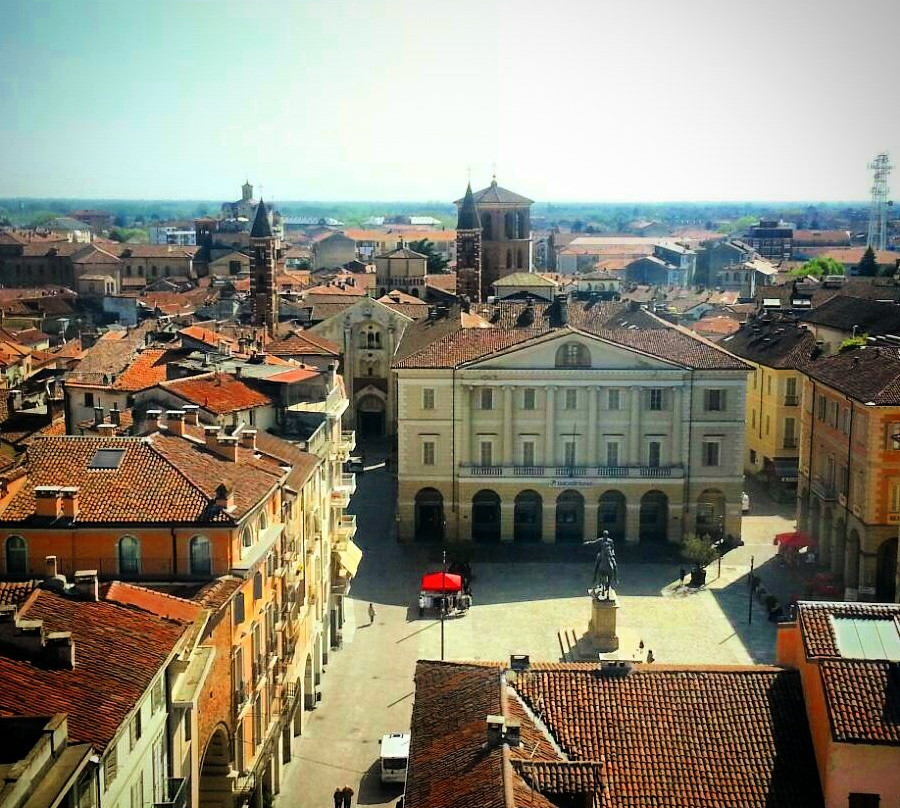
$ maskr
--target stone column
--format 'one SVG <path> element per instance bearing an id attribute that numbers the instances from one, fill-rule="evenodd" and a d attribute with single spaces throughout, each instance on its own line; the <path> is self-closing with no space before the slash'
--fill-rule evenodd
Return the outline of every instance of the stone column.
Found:
<path id="1" fill-rule="evenodd" d="M 641 387 L 635 386 L 630 389 L 630 415 L 629 428 L 628 457 L 627 462 L 631 465 L 640 465 L 640 431 L 641 427 L 640 423 L 641 419 L 640 407 L 641 403 Z"/>
<path id="2" fill-rule="evenodd" d="M 552 467 L 556 467 L 555 440 L 555 411 L 556 387 L 551 385 L 546 388 L 545 427 L 545 433 L 544 466 Z"/>
<path id="3" fill-rule="evenodd" d="M 625 537 L 628 544 L 636 544 L 640 541 L 639 521 L 641 492 L 637 492 L 630 496 L 626 504 Z"/>
<path id="4" fill-rule="evenodd" d="M 501 542 L 510 543 L 514 542 L 514 499 L 510 499 L 509 501 L 501 500 Z"/>
<path id="5" fill-rule="evenodd" d="M 593 495 L 593 491 L 589 491 L 585 497 L 584 514 L 584 539 L 589 540 L 596 538 L 599 534 L 599 530 L 600 526 L 598 522 L 599 508 L 599 504 L 597 500 L 592 501 L 588 499 L 588 495 Z"/>
<path id="6" fill-rule="evenodd" d="M 501 463 L 504 465 L 514 465 L 514 455 L 513 406 L 513 393 L 515 389 L 508 385 L 503 387 L 503 400 L 504 418 L 502 438 L 503 444 L 501 452 Z"/>
<path id="7" fill-rule="evenodd" d="M 542 543 L 555 543 L 556 513 L 556 501 L 558 489 L 548 488 L 546 493 L 542 493 L 543 500 L 542 507 Z"/>
<path id="8" fill-rule="evenodd" d="M 671 437 L 672 435 L 671 457 L 668 463 L 685 463 L 686 454 L 683 450 L 682 441 L 682 403 L 683 397 L 680 389 L 676 388 L 672 388 L 673 401 L 672 414 Z"/>
<path id="9" fill-rule="evenodd" d="M 585 461 L 585 465 L 592 466 L 598 465 L 597 454 L 597 418 L 598 404 L 597 400 L 599 392 L 599 388 L 587 387 L 588 397 L 588 443 Z"/>

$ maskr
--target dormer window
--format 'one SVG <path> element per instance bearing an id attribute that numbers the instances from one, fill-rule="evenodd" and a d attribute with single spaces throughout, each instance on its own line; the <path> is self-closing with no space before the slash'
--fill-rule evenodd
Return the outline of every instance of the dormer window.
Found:
<path id="1" fill-rule="evenodd" d="M 558 350 L 556 356 L 556 367 L 567 368 L 589 368 L 591 365 L 590 353 L 586 347 L 580 343 L 574 342 L 570 342 L 561 346 Z"/>

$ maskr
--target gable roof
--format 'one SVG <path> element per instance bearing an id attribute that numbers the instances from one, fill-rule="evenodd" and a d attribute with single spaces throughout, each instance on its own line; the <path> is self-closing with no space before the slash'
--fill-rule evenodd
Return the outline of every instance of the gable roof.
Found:
<path id="1" fill-rule="evenodd" d="M 734 334 L 723 339 L 721 344 L 732 353 L 752 362 L 776 369 L 800 369 L 810 361 L 816 345 L 815 336 L 807 329 L 797 325 L 795 321 L 778 318 L 756 317 L 743 324 Z"/>
<path id="2" fill-rule="evenodd" d="M 806 367 L 805 372 L 812 378 L 864 404 L 872 404 L 878 406 L 900 406 L 900 346 L 895 345 L 866 345 L 845 350 L 837 354 L 820 357 Z"/>
<path id="3" fill-rule="evenodd" d="M 874 335 L 883 334 L 900 334 L 900 304 L 893 302 L 870 300 L 850 295 L 837 295 L 811 310 L 800 315 L 799 320 L 851 332 L 855 327 L 857 333 Z"/>
<path id="4" fill-rule="evenodd" d="M 515 272 L 504 276 L 493 282 L 493 287 L 525 286 L 554 288 L 558 286 L 556 282 L 545 277 L 539 273 L 519 272 Z"/>
<path id="5" fill-rule="evenodd" d="M 479 205 L 502 204 L 533 204 L 533 200 L 499 186 L 495 177 L 489 186 L 473 193 L 475 202 Z M 465 198 L 455 201 L 455 205 L 461 205 Z"/>
<path id="6" fill-rule="evenodd" d="M 133 361 L 123 370 L 111 385 L 112 389 L 135 392 L 150 388 L 166 379 L 167 367 L 168 363 L 175 361 L 184 355 L 182 352 L 165 349 L 147 349 L 137 354 Z"/>
<path id="7" fill-rule="evenodd" d="M 279 356 L 306 355 L 329 356 L 340 356 L 342 352 L 341 346 L 321 336 L 306 331 L 296 330 L 291 330 L 288 334 L 270 343 L 266 347 L 267 352 Z"/>
<path id="8" fill-rule="evenodd" d="M 212 372 L 161 383 L 160 387 L 186 401 L 195 404 L 212 413 L 221 415 L 259 407 L 269 406 L 273 403 L 269 397 L 250 387 L 243 381 L 230 374 Z"/>
<path id="9" fill-rule="evenodd" d="M 89 744 L 102 753 L 171 655 L 188 626 L 185 621 L 163 618 L 142 610 L 122 606 L 112 602 L 80 600 L 39 589 L 23 605 L 19 616 L 31 620 L 42 620 L 46 631 L 70 631 L 75 647 L 76 664 L 73 668 L 50 665 L 5 646 L 0 653 L 0 716 L 68 713 L 69 741 Z"/>

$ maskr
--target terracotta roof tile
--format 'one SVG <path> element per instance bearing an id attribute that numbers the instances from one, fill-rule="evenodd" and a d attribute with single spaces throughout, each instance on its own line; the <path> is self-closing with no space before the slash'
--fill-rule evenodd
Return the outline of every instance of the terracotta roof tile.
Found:
<path id="1" fill-rule="evenodd" d="M 269 406 L 273 403 L 269 397 L 248 386 L 245 382 L 229 374 L 221 373 L 210 373 L 161 383 L 163 389 L 189 402 L 216 414 L 225 414 L 260 407 Z"/>
<path id="2" fill-rule="evenodd" d="M 40 582 L 36 580 L 31 580 L 27 581 L 0 581 L 0 605 L 22 604 L 36 588 Z"/>
<path id="3" fill-rule="evenodd" d="M 112 389 L 134 392 L 140 391 L 155 386 L 166 379 L 166 368 L 168 363 L 176 361 L 184 355 L 182 352 L 163 349 L 148 349 L 139 353 L 130 364 L 121 373 L 112 385 Z"/>
<path id="4" fill-rule="evenodd" d="M 233 576 L 224 576 L 207 585 L 194 595 L 193 600 L 205 607 L 216 611 L 228 603 L 232 596 L 241 586 L 245 582 L 241 579 Z"/>
<path id="5" fill-rule="evenodd" d="M 293 329 L 290 333 L 270 343 L 266 347 L 267 352 L 279 356 L 303 356 L 314 355 L 339 357 L 342 352 L 341 346 L 319 335 Z"/>
<path id="6" fill-rule="evenodd" d="M 192 601 L 180 598 L 172 595 L 124 582 L 115 581 L 104 588 L 103 600 L 125 606 L 131 606 L 164 618 L 189 623 L 197 619 L 202 611 L 202 606 Z"/>
<path id="7" fill-rule="evenodd" d="M 38 589 L 25 603 L 20 613 L 23 618 L 43 620 L 45 630 L 71 632 L 75 645 L 75 668 L 50 666 L 5 646 L 0 653 L 0 715 L 6 716 L 63 712 L 68 714 L 70 740 L 76 743 L 90 743 L 101 753 L 113 738 L 123 722 L 150 685 L 182 637 L 188 624 L 155 616 L 146 612 L 103 601 L 83 601 Z"/>
<path id="8" fill-rule="evenodd" d="M 900 348 L 896 345 L 885 345 L 879 346 L 867 345 L 850 349 L 834 355 L 820 357 L 806 366 L 805 371 L 810 377 L 865 404 L 870 403 L 881 406 L 900 406 Z"/>

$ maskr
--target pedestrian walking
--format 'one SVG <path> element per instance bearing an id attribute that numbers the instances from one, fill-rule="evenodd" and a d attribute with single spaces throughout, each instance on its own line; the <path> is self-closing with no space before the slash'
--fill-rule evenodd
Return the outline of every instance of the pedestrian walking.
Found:
<path id="1" fill-rule="evenodd" d="M 343 804 L 343 792 L 341 787 L 337 787 L 334 792 L 333 796 L 333 800 L 334 808 L 342 808 Z"/>
<path id="2" fill-rule="evenodd" d="M 347 785 L 342 789 L 343 804 L 343 808 L 351 808 L 351 803 L 355 792 L 353 788 Z"/>
<path id="3" fill-rule="evenodd" d="M 368 607 L 369 625 L 373 624 L 375 618 L 376 612 L 373 603 L 370 603 Z M 348 802 L 345 806 L 345 808 L 348 808 L 349 804 Z"/>
<path id="4" fill-rule="evenodd" d="M 648 664 L 651 663 L 655 662 L 655 658 L 652 649 L 648 651 L 647 660 L 646 660 Z"/>

